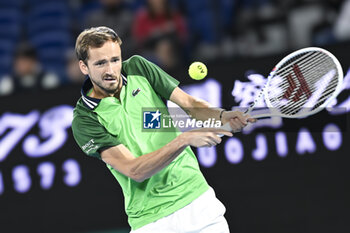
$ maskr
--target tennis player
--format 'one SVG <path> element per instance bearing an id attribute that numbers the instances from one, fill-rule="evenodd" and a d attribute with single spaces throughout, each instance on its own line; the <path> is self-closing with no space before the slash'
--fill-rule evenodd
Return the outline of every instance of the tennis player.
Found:
<path id="1" fill-rule="evenodd" d="M 133 56 L 127 60 L 122 62 L 121 55 L 121 47 L 122 41 L 112 29 L 105 27 L 97 27 L 85 30 L 78 36 L 75 49 L 79 60 L 79 67 L 83 74 L 88 76 L 82 88 L 81 96 L 75 108 L 72 129 L 76 142 L 87 155 L 95 157 L 103 161 L 122 187 L 125 200 L 125 208 L 131 228 L 133 233 L 207 232 L 223 233 L 229 232 L 228 224 L 224 217 L 225 207 L 215 196 L 214 190 L 208 185 L 199 168 L 198 160 L 189 146 L 198 147 L 215 146 L 221 142 L 220 134 L 232 137 L 232 132 L 216 129 L 204 129 L 194 130 L 182 133 L 174 129 L 173 132 L 142 132 L 142 107 L 167 108 L 161 98 L 173 101 L 190 114 L 201 120 L 212 118 L 219 119 L 223 124 L 229 121 L 233 131 L 239 131 L 249 122 L 255 120 L 237 111 L 226 111 L 216 108 L 210 108 L 208 103 L 197 99 L 187 94 L 178 87 L 179 82 L 170 76 L 154 64 L 139 56 Z"/>

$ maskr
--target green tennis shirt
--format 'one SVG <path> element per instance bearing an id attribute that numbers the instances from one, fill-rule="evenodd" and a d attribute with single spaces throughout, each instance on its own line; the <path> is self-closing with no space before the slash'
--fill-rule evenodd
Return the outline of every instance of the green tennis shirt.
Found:
<path id="1" fill-rule="evenodd" d="M 171 77 L 156 65 L 139 56 L 134 56 L 122 63 L 122 73 L 123 85 L 120 95 L 120 100 L 114 97 L 99 99 L 91 98 L 87 94 L 92 88 L 92 82 L 88 78 L 82 87 L 82 96 L 79 100 L 74 110 L 74 116 L 72 124 L 73 135 L 80 148 L 88 155 L 101 159 L 100 152 L 104 149 L 122 144 L 129 149 L 134 156 L 138 157 L 162 148 L 181 133 L 175 129 L 170 132 L 160 132 L 156 131 L 148 132 L 143 132 L 143 107 L 167 109 L 162 99 L 169 99 L 172 92 L 177 86 L 179 82 Z M 209 187 L 199 168 L 199 164 L 191 148 L 187 147 L 181 154 L 166 167 L 148 179 L 142 182 L 137 182 L 119 172 L 107 164 L 108 168 L 120 184 L 125 198 L 125 209 L 130 226 L 134 230 L 169 215 L 187 205 L 206 191 Z"/>

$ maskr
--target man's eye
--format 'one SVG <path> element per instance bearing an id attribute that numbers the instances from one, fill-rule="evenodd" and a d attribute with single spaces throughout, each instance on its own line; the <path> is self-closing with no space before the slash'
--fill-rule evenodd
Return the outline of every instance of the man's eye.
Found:
<path id="1" fill-rule="evenodd" d="M 117 57 L 116 59 L 112 59 L 112 62 L 118 62 L 119 60 Z"/>
<path id="2" fill-rule="evenodd" d="M 105 62 L 99 62 L 95 64 L 98 66 L 102 66 Z"/>

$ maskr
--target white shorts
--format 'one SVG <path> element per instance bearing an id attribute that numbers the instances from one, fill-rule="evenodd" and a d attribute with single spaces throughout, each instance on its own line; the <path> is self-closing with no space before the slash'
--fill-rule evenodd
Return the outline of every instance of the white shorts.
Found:
<path id="1" fill-rule="evenodd" d="M 216 198 L 214 190 L 210 187 L 209 190 L 204 193 L 199 197 L 183 208 L 178 210 L 172 214 L 156 221 L 146 225 L 136 230 L 129 232 L 132 233 L 229 233 L 229 228 L 226 220 L 223 216 L 226 210 L 223 204 Z"/>

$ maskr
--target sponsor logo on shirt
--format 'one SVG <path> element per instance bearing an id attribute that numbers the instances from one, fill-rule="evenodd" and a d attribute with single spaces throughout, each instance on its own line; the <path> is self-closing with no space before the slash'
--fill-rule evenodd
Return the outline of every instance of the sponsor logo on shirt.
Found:
<path id="1" fill-rule="evenodd" d="M 134 97 L 141 91 L 140 88 L 138 88 L 132 91 L 132 96 L 134 96 Z"/>
<path id="2" fill-rule="evenodd" d="M 82 146 L 82 150 L 86 153 L 88 153 L 92 150 L 97 149 L 98 146 L 95 146 L 94 143 L 94 139 L 90 139 L 86 144 Z"/>

